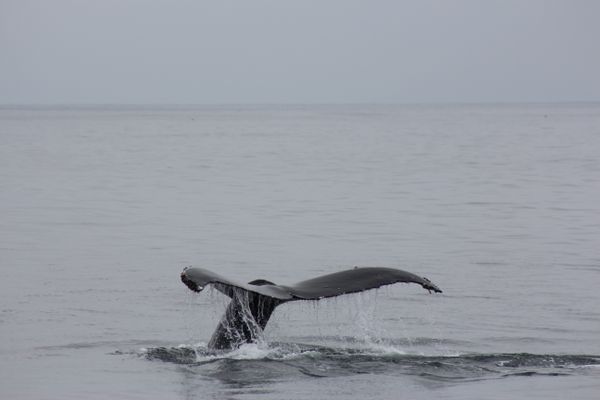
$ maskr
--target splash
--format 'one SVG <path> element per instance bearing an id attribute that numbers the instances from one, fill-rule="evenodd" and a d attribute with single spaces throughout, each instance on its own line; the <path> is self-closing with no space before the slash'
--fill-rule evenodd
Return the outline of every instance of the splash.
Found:
<path id="1" fill-rule="evenodd" d="M 344 376 L 356 374 L 412 375 L 434 381 L 465 381 L 535 375 L 556 376 L 583 374 L 597 374 L 600 369 L 600 355 L 574 355 L 511 353 L 467 354 L 448 356 L 431 356 L 404 354 L 393 348 L 358 348 L 315 346 L 301 344 L 275 343 L 264 345 L 252 343 L 243 345 L 233 351 L 218 351 L 210 350 L 204 345 L 149 348 L 138 354 L 150 360 L 187 365 L 191 368 L 200 367 L 197 373 L 204 373 L 204 366 L 216 365 L 210 368 L 234 367 L 238 374 L 253 374 L 257 368 L 270 370 L 274 374 L 300 374 L 310 376 Z"/>

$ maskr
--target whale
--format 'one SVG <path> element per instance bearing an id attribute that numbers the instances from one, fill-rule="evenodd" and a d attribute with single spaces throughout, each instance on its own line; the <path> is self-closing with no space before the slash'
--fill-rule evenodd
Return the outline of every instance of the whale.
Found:
<path id="1" fill-rule="evenodd" d="M 293 301 L 314 301 L 342 295 L 356 293 L 397 283 L 417 283 L 429 292 L 442 293 L 442 290 L 428 279 L 403 270 L 384 267 L 358 267 L 333 273 L 302 281 L 292 285 L 278 285 L 265 279 L 256 279 L 246 283 L 237 282 L 203 268 L 195 267 L 187 267 L 180 273 L 181 281 L 191 290 L 198 293 L 209 285 L 231 299 L 225 311 L 209 341 L 207 347 L 213 350 L 229 350 L 237 348 L 243 344 L 257 342 L 260 338 L 275 308 L 282 304 Z"/>

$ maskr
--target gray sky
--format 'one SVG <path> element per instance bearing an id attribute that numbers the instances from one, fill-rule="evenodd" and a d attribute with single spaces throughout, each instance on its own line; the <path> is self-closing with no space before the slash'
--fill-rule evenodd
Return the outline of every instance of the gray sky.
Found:
<path id="1" fill-rule="evenodd" d="M 539 0 L 418 0 L 412 1 L 288 0 L 167 0 L 0 0 L 0 104 L 130 103 L 139 104 L 298 103 L 388 103 L 546 101 L 600 101 L 600 0 L 543 1 Z"/>

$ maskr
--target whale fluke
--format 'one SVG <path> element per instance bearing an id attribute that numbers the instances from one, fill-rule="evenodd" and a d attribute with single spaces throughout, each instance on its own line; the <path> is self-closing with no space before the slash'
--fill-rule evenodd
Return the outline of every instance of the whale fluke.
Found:
<path id="1" fill-rule="evenodd" d="M 232 299 L 207 347 L 215 349 L 229 349 L 237 347 L 243 343 L 256 341 L 262 331 L 265 327 L 274 309 L 282 303 L 299 300 L 316 300 L 373 289 L 400 282 L 409 283 L 417 283 L 430 292 L 442 293 L 440 289 L 426 278 L 398 269 L 378 267 L 357 267 L 307 280 L 289 286 L 279 285 L 264 279 L 257 279 L 247 283 L 236 282 L 205 269 L 188 267 L 181 274 L 181 279 L 188 288 L 199 293 L 209 284 Z"/>

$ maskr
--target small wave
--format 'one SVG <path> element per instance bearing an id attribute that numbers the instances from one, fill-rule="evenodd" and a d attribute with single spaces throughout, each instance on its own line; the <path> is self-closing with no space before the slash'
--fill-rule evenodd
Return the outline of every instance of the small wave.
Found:
<path id="1" fill-rule="evenodd" d="M 393 375 L 412 375 L 427 379 L 441 381 L 472 380 L 540 375 L 549 376 L 559 376 L 579 374 L 583 370 L 597 371 L 600 366 L 600 356 L 592 355 L 574 355 L 514 353 L 435 355 L 408 354 L 393 347 L 374 347 L 368 348 L 332 347 L 294 343 L 258 343 L 244 345 L 234 351 L 216 351 L 207 349 L 206 345 L 146 348 L 139 354 L 150 360 L 187 365 L 191 368 L 215 364 L 217 369 L 224 366 L 235 369 L 239 375 L 256 373 L 255 368 L 269 371 L 273 376 L 283 379 L 296 375 L 313 377 L 342 376 L 367 373 Z M 220 377 L 224 371 L 219 370 Z"/>
<path id="2" fill-rule="evenodd" d="M 507 373 L 502 375 L 502 377 L 528 376 L 565 376 L 572 375 L 568 373 L 554 372 L 549 372 L 529 371 L 525 371 L 523 372 Z"/>
<path id="3" fill-rule="evenodd" d="M 214 361 L 223 360 L 287 360 L 296 358 L 310 353 L 319 354 L 318 350 L 303 345 L 295 344 L 278 344 L 276 343 L 269 345 L 262 343 L 250 343 L 243 345 L 236 349 L 229 351 L 208 349 L 204 344 L 198 344 L 193 346 L 181 345 L 174 347 L 166 347 L 142 348 L 139 353 L 150 360 L 157 360 L 181 364 L 200 364 Z"/>
<path id="4" fill-rule="evenodd" d="M 475 354 L 462 356 L 463 358 L 472 360 L 481 363 L 492 363 L 498 367 L 513 368 L 533 367 L 550 368 L 567 368 L 576 367 L 584 365 L 600 365 L 600 356 L 576 355 L 554 355 L 546 354 L 514 353 L 504 354 Z"/>

